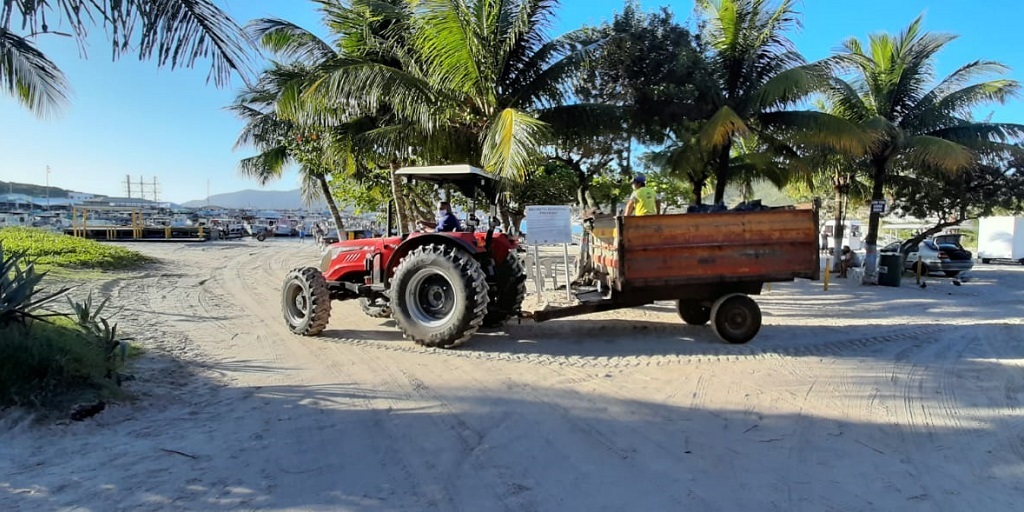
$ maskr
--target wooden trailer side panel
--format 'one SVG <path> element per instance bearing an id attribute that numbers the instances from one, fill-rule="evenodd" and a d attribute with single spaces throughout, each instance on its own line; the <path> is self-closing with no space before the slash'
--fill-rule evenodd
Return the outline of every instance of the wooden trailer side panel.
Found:
<path id="1" fill-rule="evenodd" d="M 731 212 L 645 216 L 620 218 L 611 238 L 598 236 L 601 253 L 608 253 L 616 246 L 617 259 L 607 261 L 615 264 L 614 275 L 620 289 L 679 284 L 749 281 L 787 281 L 796 278 L 818 279 L 819 270 L 817 212 L 811 209 L 782 209 L 753 212 Z"/>

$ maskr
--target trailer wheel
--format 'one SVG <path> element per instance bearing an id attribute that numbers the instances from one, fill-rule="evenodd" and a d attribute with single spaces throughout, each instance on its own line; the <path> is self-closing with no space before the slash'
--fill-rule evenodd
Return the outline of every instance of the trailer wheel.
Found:
<path id="1" fill-rule="evenodd" d="M 704 325 L 708 323 L 711 318 L 711 309 L 703 305 L 700 301 L 694 300 L 687 300 L 681 299 L 677 301 L 677 311 L 681 319 L 686 323 L 690 325 Z"/>
<path id="2" fill-rule="evenodd" d="M 392 312 L 389 304 L 381 304 L 379 300 L 373 300 L 363 297 L 359 299 L 360 308 L 365 315 L 372 318 L 391 318 Z"/>
<path id="3" fill-rule="evenodd" d="M 520 311 L 527 290 L 526 286 L 527 274 L 522 262 L 516 254 L 510 251 L 505 260 L 495 268 L 495 288 L 490 295 L 487 314 L 483 321 L 483 326 L 493 328 L 502 326 L 507 320 Z"/>
<path id="4" fill-rule="evenodd" d="M 403 258 L 396 269 L 392 283 L 392 317 L 406 336 L 420 344 L 432 347 L 450 347 L 471 337 L 478 329 L 487 313 L 488 291 L 486 277 L 479 264 L 471 255 L 460 249 L 441 245 L 429 244 L 413 250 Z"/>
<path id="5" fill-rule="evenodd" d="M 982 258 L 981 261 L 981 263 L 985 264 L 989 264 L 991 261 L 991 259 L 987 258 Z M 1024 264 L 1024 260 L 1021 260 L 1021 263 Z"/>
<path id="6" fill-rule="evenodd" d="M 712 328 L 717 335 L 726 342 L 734 344 L 743 344 L 754 338 L 760 329 L 762 318 L 759 307 L 755 301 L 746 295 L 737 293 L 724 296 L 716 300 L 711 310 Z"/>
<path id="7" fill-rule="evenodd" d="M 262 242 L 266 240 L 266 238 L 267 238 L 265 233 L 260 233 L 256 235 L 256 240 L 260 242 Z"/>
<path id="8" fill-rule="evenodd" d="M 329 322 L 331 302 L 326 282 L 322 274 L 317 268 L 311 267 L 293 269 L 287 274 L 282 291 L 282 312 L 287 325 L 293 333 L 306 336 L 314 336 L 322 332 Z"/>

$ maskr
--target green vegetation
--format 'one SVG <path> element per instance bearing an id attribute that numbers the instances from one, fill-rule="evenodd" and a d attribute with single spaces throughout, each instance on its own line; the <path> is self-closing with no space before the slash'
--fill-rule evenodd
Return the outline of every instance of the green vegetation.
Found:
<path id="1" fill-rule="evenodd" d="M 111 396 L 116 392 L 116 379 L 109 378 L 111 363 L 108 350 L 100 340 L 69 319 L 59 318 L 50 323 L 36 322 L 28 328 L 18 325 L 0 329 L 0 407 L 15 405 L 38 407 L 52 407 L 66 404 L 66 400 L 80 400 Z"/>
<path id="2" fill-rule="evenodd" d="M 0 229 L 0 245 L 9 253 L 22 253 L 42 268 L 56 267 L 113 270 L 129 269 L 153 261 L 153 259 L 132 250 L 88 240 L 31 228 L 10 227 Z"/>
<path id="3" fill-rule="evenodd" d="M 40 286 L 46 274 L 36 271 L 34 263 L 20 253 L 6 253 L 0 247 L 0 407 L 13 405 L 32 406 L 54 406 L 62 404 L 64 400 L 85 397 L 92 399 L 107 396 L 122 379 L 118 371 L 127 356 L 129 347 L 124 339 L 118 337 L 116 324 L 112 325 L 107 317 L 101 316 L 107 300 L 94 307 L 91 293 L 83 303 L 67 299 L 74 316 L 62 314 L 51 309 L 53 302 L 71 290 L 66 286 L 51 291 Z"/>
<path id="4" fill-rule="evenodd" d="M 0 181 L 0 194 L 12 193 L 15 194 L 22 194 L 34 197 L 45 197 L 48 195 L 52 198 L 66 198 L 71 191 L 56 187 L 47 187 L 38 185 L 9 182 Z"/>

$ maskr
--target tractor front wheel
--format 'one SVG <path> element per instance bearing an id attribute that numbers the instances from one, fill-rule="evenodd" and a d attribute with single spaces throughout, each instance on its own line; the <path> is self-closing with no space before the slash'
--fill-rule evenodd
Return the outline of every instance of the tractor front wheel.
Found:
<path id="1" fill-rule="evenodd" d="M 286 276 L 282 292 L 282 312 L 288 328 L 294 333 L 306 336 L 314 336 L 322 332 L 329 322 L 331 301 L 326 282 L 322 274 L 318 269 L 310 267 L 292 269 Z"/>
<path id="2" fill-rule="evenodd" d="M 402 259 L 395 271 L 391 285 L 391 297 L 392 317 L 406 336 L 420 344 L 432 347 L 451 347 L 471 337 L 478 329 L 487 313 L 488 291 L 486 277 L 479 264 L 472 256 L 463 250 L 443 245 L 429 244 L 415 249 Z"/>

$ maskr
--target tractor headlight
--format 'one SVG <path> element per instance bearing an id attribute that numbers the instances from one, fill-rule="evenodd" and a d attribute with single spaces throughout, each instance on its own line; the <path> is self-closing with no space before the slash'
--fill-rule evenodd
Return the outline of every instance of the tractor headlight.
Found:
<path id="1" fill-rule="evenodd" d="M 325 274 L 329 269 L 331 263 L 334 259 L 341 251 L 341 247 L 329 247 L 324 253 L 320 265 L 320 271 Z"/>

